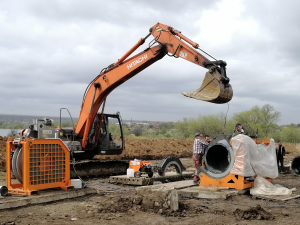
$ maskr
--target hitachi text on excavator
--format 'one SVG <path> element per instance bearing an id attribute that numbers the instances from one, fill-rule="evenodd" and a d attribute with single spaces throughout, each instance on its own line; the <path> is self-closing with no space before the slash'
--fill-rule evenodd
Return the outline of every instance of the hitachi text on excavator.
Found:
<path id="1" fill-rule="evenodd" d="M 181 58 L 200 66 L 208 69 L 201 87 L 192 93 L 182 93 L 184 96 L 213 103 L 221 104 L 229 102 L 232 98 L 233 92 L 226 73 L 226 61 L 218 60 L 199 48 L 199 45 L 186 37 L 179 31 L 169 26 L 159 23 L 150 28 L 149 34 L 145 38 L 141 38 L 130 50 L 114 63 L 104 68 L 89 84 L 84 94 L 79 117 L 77 124 L 72 128 L 67 129 L 60 126 L 52 129 L 53 121 L 49 119 L 38 119 L 27 129 L 21 132 L 20 138 L 10 138 L 7 142 L 7 159 L 13 158 L 7 162 L 7 178 L 10 178 L 12 172 L 21 184 L 12 184 L 8 182 L 9 191 L 24 194 L 47 187 L 60 187 L 65 188 L 69 185 L 70 165 L 70 158 L 83 159 L 90 159 L 97 155 L 120 155 L 125 148 L 124 138 L 121 118 L 119 114 L 104 114 L 106 98 L 113 90 L 146 68 L 153 64 L 167 55 L 176 58 Z M 109 125 L 112 121 L 119 124 L 120 136 L 117 140 L 113 140 L 109 130 Z M 128 58 L 138 47 L 144 44 L 146 39 L 150 37 L 151 33 L 154 37 L 145 50 L 135 55 Z"/>

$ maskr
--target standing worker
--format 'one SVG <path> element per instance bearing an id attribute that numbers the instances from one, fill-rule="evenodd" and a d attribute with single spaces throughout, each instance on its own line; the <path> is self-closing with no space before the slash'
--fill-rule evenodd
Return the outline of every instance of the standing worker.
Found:
<path id="1" fill-rule="evenodd" d="M 285 155 L 285 147 L 283 146 L 281 141 L 278 141 L 278 145 L 276 147 L 276 155 L 277 159 L 278 171 L 280 172 L 284 172 L 283 158 Z M 279 167 L 279 161 L 280 163 L 280 170 Z"/>
<path id="2" fill-rule="evenodd" d="M 193 159 L 195 166 L 196 169 L 194 175 L 194 182 L 198 182 L 200 180 L 198 174 L 197 169 L 202 166 L 202 156 L 204 155 L 205 149 L 208 145 L 208 143 L 202 140 L 203 136 L 202 134 L 198 133 L 196 133 L 193 147 Z"/>
<path id="3" fill-rule="evenodd" d="M 244 128 L 243 127 L 241 123 L 237 123 L 236 126 L 236 127 L 234 131 L 235 134 L 242 134 L 247 135 L 248 133 L 246 129 Z"/>
<path id="4" fill-rule="evenodd" d="M 210 143 L 210 139 L 209 135 L 205 135 L 205 142 Z"/>

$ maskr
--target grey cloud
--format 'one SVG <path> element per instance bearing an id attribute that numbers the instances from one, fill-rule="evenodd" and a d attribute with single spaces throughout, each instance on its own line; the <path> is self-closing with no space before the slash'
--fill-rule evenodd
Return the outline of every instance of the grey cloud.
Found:
<path id="1" fill-rule="evenodd" d="M 192 39 L 201 33 L 201 39 L 195 40 L 202 47 L 213 55 L 228 62 L 227 71 L 232 83 L 234 94 L 230 107 L 229 115 L 248 109 L 255 105 L 272 104 L 283 114 L 282 123 L 297 123 L 299 107 L 295 103 L 300 98 L 298 89 L 300 69 L 298 65 L 300 51 L 298 43 L 300 33 L 298 22 L 300 16 L 297 11 L 299 2 L 295 1 L 272 3 L 268 1 L 259 1 L 243 2 L 245 7 L 240 19 L 249 19 L 258 24 L 260 33 L 251 36 L 251 26 L 248 32 L 233 31 L 231 39 L 226 44 L 214 43 L 209 33 L 205 33 L 205 29 L 196 24 L 209 9 L 213 12 L 220 10 L 217 6 L 221 1 L 137 1 L 57 1 L 44 2 L 35 0 L 21 1 L 1 1 L 0 18 L 0 70 L 1 82 L 0 95 L 1 113 L 44 115 L 58 116 L 60 107 L 68 107 L 74 117 L 78 117 L 83 93 L 87 85 L 103 68 L 116 61 L 141 38 L 147 35 L 149 28 L 158 22 L 173 26 Z M 184 117 L 190 117 L 227 111 L 227 105 L 216 105 L 183 97 L 180 93 L 193 91 L 201 85 L 206 70 L 181 59 L 170 58 L 166 56 L 119 87 L 109 95 L 106 108 L 108 112 L 120 111 L 125 119 L 132 118 L 144 120 L 157 120 L 176 121 Z M 138 51 L 145 49 L 148 45 L 144 44 Z"/>

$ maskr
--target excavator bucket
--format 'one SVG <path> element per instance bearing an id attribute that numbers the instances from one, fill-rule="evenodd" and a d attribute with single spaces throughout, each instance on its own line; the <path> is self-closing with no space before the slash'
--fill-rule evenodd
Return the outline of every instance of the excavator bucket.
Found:
<path id="1" fill-rule="evenodd" d="M 233 93 L 232 88 L 230 84 L 226 84 L 222 82 L 222 75 L 215 69 L 206 73 L 204 80 L 200 88 L 191 93 L 182 93 L 182 95 L 199 100 L 220 104 L 229 102 L 232 98 Z"/>

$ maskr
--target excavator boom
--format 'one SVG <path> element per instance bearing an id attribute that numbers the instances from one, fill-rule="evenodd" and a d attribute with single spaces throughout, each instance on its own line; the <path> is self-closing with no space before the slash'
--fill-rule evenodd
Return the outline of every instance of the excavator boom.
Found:
<path id="1" fill-rule="evenodd" d="M 190 94 L 182 93 L 184 96 L 213 103 L 225 103 L 231 100 L 232 96 L 232 89 L 229 83 L 229 79 L 226 75 L 226 63 L 223 61 L 210 61 L 196 50 L 200 46 L 184 36 L 178 31 L 171 27 L 159 23 L 150 28 L 150 32 L 144 39 L 140 39 L 130 50 L 115 63 L 106 68 L 92 81 L 86 93 L 82 103 L 80 115 L 75 131 L 78 139 L 82 138 L 82 147 L 85 148 L 93 121 L 101 105 L 105 100 L 109 93 L 117 87 L 135 75 L 165 56 L 166 54 L 177 58 L 179 57 L 205 68 L 209 69 L 205 76 L 204 81 L 200 88 Z M 151 46 L 142 52 L 128 59 L 127 59 L 151 34 L 156 38 L 150 42 Z"/>

